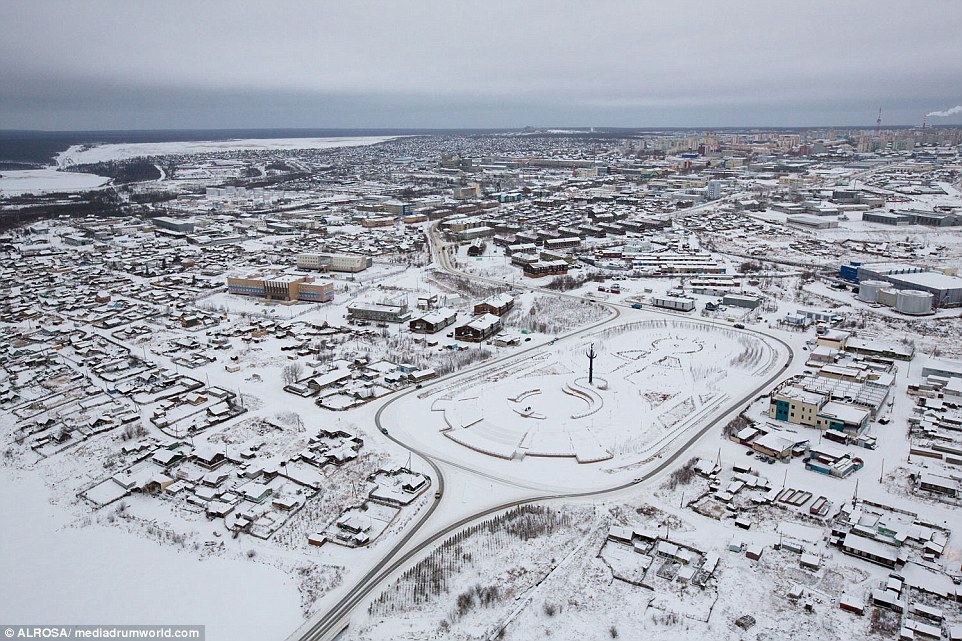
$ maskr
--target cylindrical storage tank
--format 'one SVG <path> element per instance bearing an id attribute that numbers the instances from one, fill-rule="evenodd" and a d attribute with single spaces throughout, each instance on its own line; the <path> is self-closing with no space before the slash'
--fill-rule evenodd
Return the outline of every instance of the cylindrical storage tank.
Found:
<path id="1" fill-rule="evenodd" d="M 897 300 L 898 289 L 893 287 L 878 290 L 877 302 L 888 307 L 895 307 Z"/>
<path id="2" fill-rule="evenodd" d="M 878 291 L 883 288 L 891 286 L 887 282 L 875 280 L 860 281 L 857 297 L 861 301 L 869 303 L 873 303 L 877 302 L 878 295 Z"/>
<path id="3" fill-rule="evenodd" d="M 929 292 L 914 290 L 903 290 L 898 292 L 895 308 L 899 312 L 910 315 L 920 315 L 932 313 L 933 298 L 933 294 Z"/>

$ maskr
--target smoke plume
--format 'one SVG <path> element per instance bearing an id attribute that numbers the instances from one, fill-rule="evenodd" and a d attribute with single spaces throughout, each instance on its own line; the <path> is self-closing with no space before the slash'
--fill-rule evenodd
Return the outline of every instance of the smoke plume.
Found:
<path id="1" fill-rule="evenodd" d="M 962 104 L 943 111 L 936 111 L 928 113 L 926 117 L 948 117 L 962 112 Z"/>

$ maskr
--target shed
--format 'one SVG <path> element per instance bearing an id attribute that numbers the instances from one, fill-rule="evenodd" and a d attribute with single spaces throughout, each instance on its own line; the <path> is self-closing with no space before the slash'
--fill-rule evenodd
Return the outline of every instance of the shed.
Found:
<path id="1" fill-rule="evenodd" d="M 807 569 L 814 571 L 817 571 L 820 567 L 821 560 L 819 556 L 811 553 L 803 553 L 800 558 L 800 567 Z"/>
<path id="2" fill-rule="evenodd" d="M 839 608 L 846 611 L 852 612 L 861 616 L 864 615 L 865 607 L 863 600 L 847 593 L 843 593 L 839 599 Z"/>

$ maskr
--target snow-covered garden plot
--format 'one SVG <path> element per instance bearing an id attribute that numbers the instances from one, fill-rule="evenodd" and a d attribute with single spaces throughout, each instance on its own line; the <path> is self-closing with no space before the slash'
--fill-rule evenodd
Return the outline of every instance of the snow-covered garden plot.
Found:
<path id="1" fill-rule="evenodd" d="M 541 587 L 547 578 L 564 568 L 570 559 L 595 550 L 590 548 L 597 540 L 592 534 L 598 525 L 591 509 L 569 510 L 525 506 L 471 527 L 451 537 L 392 584 L 387 585 L 370 605 L 367 620 L 358 622 L 357 630 L 352 630 L 352 638 L 377 639 L 397 639 L 399 629 L 410 630 L 415 638 L 426 638 L 435 633 L 446 639 L 486 638 L 497 630 L 515 609 L 545 603 L 553 615 L 566 605 Z"/>
<path id="2" fill-rule="evenodd" d="M 776 368 L 776 351 L 756 335 L 706 323 L 657 319 L 616 325 L 575 341 L 562 341 L 533 356 L 513 360 L 477 374 L 437 384 L 420 394 L 401 400 L 396 420 L 385 421 L 386 426 L 444 451 L 475 462 L 478 454 L 494 458 L 488 465 L 500 465 L 497 460 L 528 463 L 531 459 L 566 459 L 584 463 L 605 462 L 602 469 L 620 469 L 642 462 L 687 431 L 701 425 Z M 588 352 L 593 344 L 595 352 L 592 381 L 588 379 Z"/>
<path id="3" fill-rule="evenodd" d="M 328 541 L 349 547 L 358 547 L 367 545 L 377 539 L 390 525 L 400 512 L 398 508 L 367 501 L 344 510 L 324 531 Z"/>
<path id="4" fill-rule="evenodd" d="M 872 616 L 859 616 L 838 607 L 845 592 L 855 601 L 868 602 L 880 576 L 837 561 L 830 551 L 806 558 L 784 537 L 785 545 L 775 549 L 779 536 L 767 535 L 746 549 L 732 543 L 741 531 L 696 521 L 686 521 L 646 503 L 637 508 L 619 504 L 603 506 L 525 507 L 453 535 L 372 599 L 366 617 L 356 614 L 345 638 L 372 641 L 397 638 L 492 639 L 586 638 L 731 639 L 804 639 L 816 632 L 824 636 L 864 638 L 873 627 Z"/>
<path id="5" fill-rule="evenodd" d="M 553 336 L 569 331 L 577 327 L 601 320 L 611 313 L 597 303 L 579 299 L 544 295 L 530 297 L 530 301 L 523 298 L 520 305 L 507 313 L 503 319 L 505 326 Z"/>

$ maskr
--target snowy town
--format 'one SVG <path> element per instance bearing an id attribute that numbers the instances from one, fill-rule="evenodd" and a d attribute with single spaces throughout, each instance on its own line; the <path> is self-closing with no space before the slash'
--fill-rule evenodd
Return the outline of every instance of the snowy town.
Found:
<path id="1" fill-rule="evenodd" d="M 962 639 L 962 276 L 962 129 L 923 127 L 903 130 L 649 133 L 625 137 L 581 131 L 304 141 L 304 148 L 263 140 L 256 148 L 107 145 L 68 149 L 53 168 L 1 172 L 3 210 L 0 402 L 7 512 L 14 553 L 31 556 L 35 545 L 57 546 L 56 557 L 110 532 L 112 564 L 184 573 L 197 561 L 214 564 L 226 597 L 257 582 L 253 597 L 270 615 L 258 638 L 330 639 L 461 638 L 538 638 L 559 625 L 578 636 L 685 638 L 807 638 L 809 634 L 891 639 Z M 70 206 L 98 192 L 123 213 L 33 215 L 38 203 Z M 210 607 L 187 587 L 172 605 L 195 617 Z M 90 570 L 83 564 L 59 579 L 80 588 Z M 151 179 L 98 178 L 97 171 L 125 176 L 136 168 Z M 41 505 L 54 529 L 28 516 Z"/>

